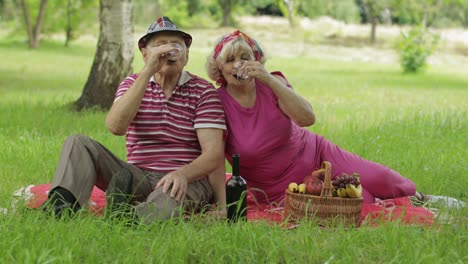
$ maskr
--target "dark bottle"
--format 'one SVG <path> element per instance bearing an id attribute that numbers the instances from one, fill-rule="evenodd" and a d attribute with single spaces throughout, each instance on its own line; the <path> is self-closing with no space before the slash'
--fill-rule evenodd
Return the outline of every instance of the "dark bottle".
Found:
<path id="1" fill-rule="evenodd" d="M 239 220 L 246 220 L 247 216 L 247 194 L 246 190 L 247 188 L 246 181 L 241 177 L 239 172 L 240 164 L 240 158 L 239 154 L 233 154 L 232 159 L 232 174 L 231 178 L 227 181 L 226 186 L 226 194 L 227 216 L 229 221 L 235 222 Z"/>

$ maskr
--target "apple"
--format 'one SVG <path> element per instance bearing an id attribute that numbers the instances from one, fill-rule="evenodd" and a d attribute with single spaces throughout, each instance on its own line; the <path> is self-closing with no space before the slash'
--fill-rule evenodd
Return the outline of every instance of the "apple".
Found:
<path id="1" fill-rule="evenodd" d="M 325 173 L 324 175 L 324 170 L 315 170 L 317 171 L 313 171 L 311 174 L 311 177 L 316 178 L 317 178 L 323 181 L 324 179 Z"/>
<path id="2" fill-rule="evenodd" d="M 320 196 L 322 191 L 323 185 L 323 181 L 318 178 L 313 177 L 311 176 L 307 176 L 304 180 L 305 186 L 306 184 L 306 189 L 309 194 Z"/>
<path id="3" fill-rule="evenodd" d="M 315 178 L 311 175 L 309 175 L 305 177 L 304 176 L 303 183 L 306 183 L 308 181 L 313 181 L 314 179 Z"/>

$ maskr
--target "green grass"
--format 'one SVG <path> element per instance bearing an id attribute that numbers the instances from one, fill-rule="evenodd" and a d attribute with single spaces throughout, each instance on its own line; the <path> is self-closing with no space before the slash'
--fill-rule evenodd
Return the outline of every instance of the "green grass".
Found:
<path id="1" fill-rule="evenodd" d="M 103 218 L 83 215 L 71 220 L 57 221 L 38 212 L 21 209 L 6 215 L 0 215 L 0 262 L 5 263 L 154 263 L 258 263 L 326 263 L 466 263 L 468 259 L 467 234 L 467 208 L 460 211 L 447 211 L 455 218 L 454 223 L 425 228 L 392 223 L 375 227 L 363 227 L 358 230 L 334 229 L 322 229 L 308 222 L 291 231 L 263 223 L 244 223 L 232 226 L 216 221 L 206 223 L 195 220 L 181 223 L 174 221 L 130 228 Z M 445 195 L 467 200 L 467 181 L 468 75 L 462 69 L 432 68 L 425 74 L 413 75 L 401 74 L 398 65 L 318 60 L 311 58 L 289 58 L 273 56 L 266 66 L 271 70 L 281 70 L 298 92 L 312 103 L 318 118 L 311 130 L 326 137 L 342 147 L 367 158 L 387 165 L 414 181 L 420 191 L 431 194 Z M 27 50 L 25 43 L 0 38 L 0 141 L 2 145 L 0 159 L 0 207 L 10 208 L 13 192 L 22 186 L 51 182 L 63 140 L 71 134 L 82 133 L 97 139 L 120 157 L 125 158 L 124 138 L 112 136 L 104 126 L 105 113 L 94 111 L 76 113 L 69 110 L 68 105 L 79 97 L 87 78 L 94 54 L 95 44 L 74 44 L 69 48 L 64 48 L 61 43 L 44 41 L 39 50 Z M 187 70 L 205 77 L 204 66 L 205 52 L 193 49 Z M 134 67 L 137 72 L 143 65 L 137 52 Z"/>

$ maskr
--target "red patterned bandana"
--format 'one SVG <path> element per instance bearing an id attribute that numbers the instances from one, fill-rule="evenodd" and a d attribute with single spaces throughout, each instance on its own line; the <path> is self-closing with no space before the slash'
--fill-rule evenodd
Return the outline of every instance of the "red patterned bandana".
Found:
<path id="1" fill-rule="evenodd" d="M 215 60 L 219 55 L 225 44 L 235 39 L 240 38 L 244 39 L 249 45 L 251 47 L 254 54 L 256 60 L 260 62 L 261 56 L 262 58 L 263 53 L 260 47 L 256 41 L 244 33 L 238 30 L 237 30 L 232 33 L 225 35 L 217 45 L 216 45 L 213 58 L 214 56 Z"/>

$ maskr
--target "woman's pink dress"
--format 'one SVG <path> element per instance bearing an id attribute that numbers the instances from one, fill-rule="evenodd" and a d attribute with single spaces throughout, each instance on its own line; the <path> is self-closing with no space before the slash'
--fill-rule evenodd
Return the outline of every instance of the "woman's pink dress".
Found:
<path id="1" fill-rule="evenodd" d="M 313 133 L 297 125 L 279 109 L 278 99 L 271 89 L 257 80 L 256 102 L 254 106 L 250 108 L 243 107 L 233 98 L 229 95 L 225 87 L 221 86 L 218 90 L 225 109 L 228 128 L 228 133 L 225 154 L 230 163 L 232 154 L 236 153 L 240 154 L 240 174 L 246 179 L 249 189 L 259 203 L 281 202 L 285 194 L 285 190 L 290 182 L 300 183 L 305 176 L 318 169 L 323 161 L 329 161 L 332 165 L 332 179 L 344 173 L 351 174 L 357 171 L 361 176 L 361 182 L 363 189 L 363 198 L 365 203 L 374 203 L 375 198 L 385 199 L 413 195 L 416 189 L 414 183 L 388 167 L 362 158 L 339 147 L 323 137 Z M 273 72 L 275 74 L 285 77 L 279 72 Z"/>

